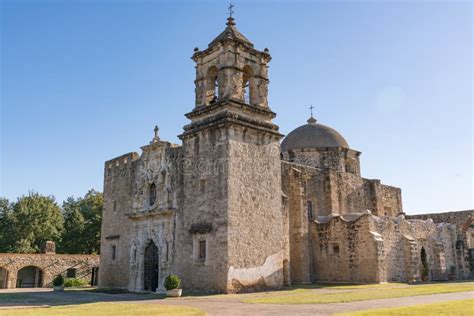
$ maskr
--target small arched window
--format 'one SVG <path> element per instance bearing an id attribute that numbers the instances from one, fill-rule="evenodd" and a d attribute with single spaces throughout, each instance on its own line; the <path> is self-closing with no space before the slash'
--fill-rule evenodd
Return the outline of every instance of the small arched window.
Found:
<path id="1" fill-rule="evenodd" d="M 216 66 L 213 66 L 208 69 L 206 83 L 206 104 L 211 104 L 217 101 L 218 97 L 218 71 Z"/>
<path id="2" fill-rule="evenodd" d="M 351 173 L 357 175 L 357 163 L 355 159 L 351 158 L 350 158 L 345 161 L 345 170 L 347 173 Z"/>
<path id="3" fill-rule="evenodd" d="M 155 204 L 157 194 L 156 191 L 156 187 L 155 183 L 152 183 L 149 188 L 149 205 L 152 206 Z"/>
<path id="4" fill-rule="evenodd" d="M 243 101 L 248 104 L 252 104 L 253 88 L 253 71 L 251 67 L 247 65 L 247 66 L 244 67 L 243 72 L 243 81 L 242 85 L 243 93 Z"/>

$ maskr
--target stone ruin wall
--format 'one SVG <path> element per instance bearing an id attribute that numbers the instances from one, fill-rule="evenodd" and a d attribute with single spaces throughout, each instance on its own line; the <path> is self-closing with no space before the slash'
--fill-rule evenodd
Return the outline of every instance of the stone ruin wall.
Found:
<path id="1" fill-rule="evenodd" d="M 67 270 L 71 268 L 76 269 L 76 277 L 85 281 L 91 285 L 92 269 L 99 266 L 99 255 L 80 255 L 58 254 L 29 254 L 7 253 L 0 253 L 0 270 L 6 271 L 7 278 L 6 283 L 0 285 L 6 285 L 6 288 L 15 288 L 17 284 L 17 279 L 18 271 L 26 267 L 31 266 L 39 268 L 42 273 L 42 281 L 40 286 L 45 287 L 50 287 L 54 278 L 61 273 L 65 278 Z"/>
<path id="2" fill-rule="evenodd" d="M 429 278 L 446 281 L 449 267 L 456 265 L 456 259 L 454 255 L 455 235 L 455 229 L 453 225 L 447 224 L 443 224 L 437 225 L 431 221 L 411 220 L 406 220 L 403 215 L 397 217 L 373 217 L 373 230 L 376 230 L 383 237 L 383 244 L 385 251 L 385 277 L 386 281 L 419 281 L 421 276 L 422 263 L 421 262 L 421 248 L 425 249 L 427 256 L 427 261 L 431 276 Z"/>
<path id="3" fill-rule="evenodd" d="M 420 281 L 422 268 L 421 259 L 421 248 L 425 249 L 427 256 L 427 261 L 430 272 L 429 278 L 433 280 L 444 280 L 464 277 L 458 273 L 452 274 L 450 268 L 458 265 L 455 249 L 456 233 L 454 225 L 448 224 L 436 224 L 431 221 L 413 220 L 406 220 L 403 215 L 398 217 L 379 217 L 371 215 L 356 214 L 329 218 L 323 223 L 314 223 L 311 228 L 312 236 L 312 247 L 314 254 L 314 272 L 315 280 L 335 282 L 339 281 L 350 282 L 409 282 Z M 338 251 L 333 250 L 337 244 Z"/>
<path id="4" fill-rule="evenodd" d="M 455 246 L 456 266 L 456 278 L 474 278 L 474 245 L 472 245 L 468 242 L 468 238 L 473 233 L 473 229 L 468 226 L 473 222 L 474 214 L 474 210 L 465 210 L 463 211 L 457 211 L 440 213 L 409 215 L 405 216 L 409 219 L 418 219 L 425 220 L 430 219 L 437 223 L 450 223 L 456 226 L 456 242 Z"/>

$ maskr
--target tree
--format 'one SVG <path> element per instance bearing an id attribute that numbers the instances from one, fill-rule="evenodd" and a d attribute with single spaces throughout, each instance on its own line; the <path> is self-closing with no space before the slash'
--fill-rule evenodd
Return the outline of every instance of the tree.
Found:
<path id="1" fill-rule="evenodd" d="M 103 194 L 94 190 L 90 190 L 83 198 L 77 198 L 69 197 L 63 204 L 64 228 L 64 233 L 59 247 L 59 251 L 65 253 L 99 253 L 100 249 L 100 234 L 103 203 Z"/>
<path id="2" fill-rule="evenodd" d="M 57 242 L 60 240 L 63 227 L 63 218 L 59 207 L 52 196 L 43 196 L 35 192 L 30 192 L 28 196 L 23 196 L 10 206 L 3 210 L 4 216 L 3 224 L 5 228 L 8 236 L 2 236 L 2 242 L 5 243 L 5 251 L 23 253 L 31 253 L 40 252 L 46 241 L 51 240 Z M 3 202 L 3 209 L 6 202 Z"/>
<path id="3" fill-rule="evenodd" d="M 8 237 L 11 237 L 11 226 L 9 222 L 9 218 L 12 210 L 12 206 L 8 199 L 4 198 L 0 198 L 0 252 L 9 252 L 9 246 L 11 243 L 11 239 Z"/>

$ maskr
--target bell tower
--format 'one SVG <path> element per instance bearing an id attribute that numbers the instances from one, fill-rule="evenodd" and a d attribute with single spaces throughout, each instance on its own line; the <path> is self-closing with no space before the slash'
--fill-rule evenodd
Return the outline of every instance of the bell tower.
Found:
<path id="1" fill-rule="evenodd" d="M 197 47 L 192 58 L 196 63 L 196 78 L 195 82 L 196 100 L 196 107 L 211 105 L 219 100 L 226 98 L 245 103 L 249 105 L 263 107 L 268 107 L 268 64 L 271 59 L 268 49 L 261 51 L 254 49 L 254 45 L 243 35 L 237 30 L 235 20 L 230 16 L 227 21 L 225 30 L 220 34 L 209 44 L 207 49 L 201 52 Z"/>
<path id="2" fill-rule="evenodd" d="M 268 64 L 271 59 L 268 49 L 260 51 L 243 35 L 237 30 L 234 18 L 230 16 L 223 31 L 202 51 L 196 48 L 192 57 L 196 64 L 195 90 L 196 94 L 194 109 L 185 115 L 190 121 L 180 136 L 183 143 L 181 170 L 182 178 L 182 206 L 177 216 L 176 272 L 182 276 L 184 288 L 220 292 L 233 292 L 280 287 L 288 280 L 287 274 L 288 251 L 285 241 L 284 217 L 282 204 L 280 147 L 279 142 L 282 137 L 277 126 L 271 120 L 277 115 L 268 107 Z"/>

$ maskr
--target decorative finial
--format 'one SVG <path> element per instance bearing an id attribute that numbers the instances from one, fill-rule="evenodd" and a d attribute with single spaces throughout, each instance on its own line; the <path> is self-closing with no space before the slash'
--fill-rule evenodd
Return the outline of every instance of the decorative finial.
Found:
<path id="1" fill-rule="evenodd" d="M 152 143 L 160 141 L 159 134 L 158 135 L 159 130 L 158 126 L 155 126 L 154 131 L 154 136 L 151 142 Z"/>
<path id="2" fill-rule="evenodd" d="M 229 3 L 229 7 L 228 8 L 229 12 L 229 16 L 227 20 L 228 22 L 227 21 L 226 25 L 231 26 L 235 25 L 234 19 L 233 17 L 234 9 L 233 11 L 234 5 L 231 3 Z"/>
<path id="3" fill-rule="evenodd" d="M 313 117 L 313 111 L 314 107 L 312 104 L 309 108 L 310 110 L 311 116 L 307 121 L 308 124 L 314 124 L 318 121 Z"/>

